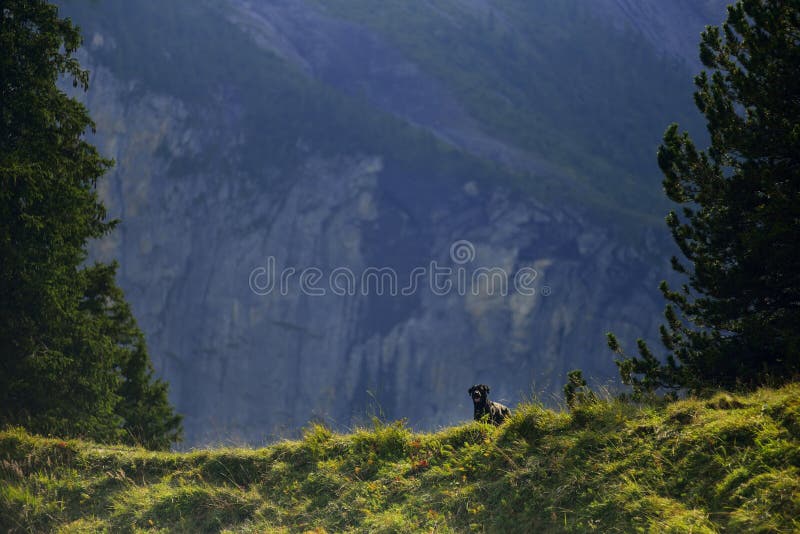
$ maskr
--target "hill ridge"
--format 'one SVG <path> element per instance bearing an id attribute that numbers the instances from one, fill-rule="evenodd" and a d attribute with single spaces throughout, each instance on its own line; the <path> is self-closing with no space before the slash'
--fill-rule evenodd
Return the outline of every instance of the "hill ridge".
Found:
<path id="1" fill-rule="evenodd" d="M 686 532 L 791 532 L 800 527 L 800 383 L 741 395 L 721 392 L 710 398 L 682 400 L 662 407 L 637 406 L 614 400 L 581 405 L 570 413 L 547 410 L 537 403 L 522 403 L 508 422 L 498 428 L 475 421 L 431 433 L 413 433 L 401 422 L 375 422 L 374 428 L 339 435 L 319 425 L 308 426 L 302 440 L 284 441 L 258 449 L 224 448 L 183 453 L 161 452 L 31 436 L 19 428 L 0 431 L 0 528 L 10 531 L 128 531 L 343 532 L 476 531 L 499 532 L 622 532 L 635 531 Z"/>

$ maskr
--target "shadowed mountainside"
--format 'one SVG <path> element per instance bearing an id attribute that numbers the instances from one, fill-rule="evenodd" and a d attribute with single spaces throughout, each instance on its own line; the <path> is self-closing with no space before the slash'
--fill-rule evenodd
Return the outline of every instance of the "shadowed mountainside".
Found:
<path id="1" fill-rule="evenodd" d="M 120 281 L 147 336 L 158 372 L 171 383 L 171 396 L 184 420 L 189 445 L 229 439 L 259 442 L 267 436 L 294 431 L 312 418 L 345 425 L 374 408 L 426 429 L 470 416 L 466 387 L 478 381 L 492 384 L 494 397 L 512 403 L 530 390 L 558 392 L 568 370 L 577 367 L 601 382 L 615 373 L 602 334 L 611 329 L 623 337 L 655 333 L 662 307 L 656 283 L 668 274 L 669 243 L 661 219 L 665 211 L 654 154 L 664 127 L 675 119 L 697 132 L 700 128 L 691 103 L 693 65 L 687 64 L 685 47 L 652 46 L 658 32 L 640 33 L 659 17 L 659 28 L 681 27 L 698 34 L 707 14 L 684 4 L 631 12 L 622 1 L 603 11 L 576 1 L 420 2 L 346 0 L 252 2 L 64 3 L 87 37 L 83 60 L 93 73 L 91 90 L 84 97 L 99 127 L 95 143 L 118 164 L 101 189 L 112 215 L 123 219 L 119 233 L 94 247 L 96 256 L 121 260 Z M 535 268 L 535 295 L 435 294 L 426 287 L 406 296 L 308 296 L 294 286 L 288 294 L 256 295 L 249 286 L 250 274 L 273 256 L 278 267 L 363 270 L 371 266 L 393 268 L 403 280 L 432 261 L 455 268 L 449 249 L 457 240 L 470 240 L 476 255 L 467 267 Z"/>

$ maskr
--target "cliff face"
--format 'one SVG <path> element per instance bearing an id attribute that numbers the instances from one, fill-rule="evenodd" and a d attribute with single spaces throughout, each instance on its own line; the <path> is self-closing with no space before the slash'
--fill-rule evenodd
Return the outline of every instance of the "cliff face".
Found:
<path id="1" fill-rule="evenodd" d="M 120 260 L 120 282 L 145 333 L 159 374 L 171 383 L 171 398 L 185 418 L 188 445 L 224 440 L 259 442 L 271 436 L 291 433 L 313 418 L 344 426 L 379 411 L 389 418 L 408 417 L 412 426 L 429 428 L 472 417 L 467 388 L 478 381 L 492 385 L 492 397 L 512 404 L 526 394 L 558 391 L 568 370 L 581 366 L 586 375 L 605 381 L 616 373 L 602 334 L 612 329 L 623 339 L 654 335 L 663 308 L 656 284 L 668 274 L 668 240 L 656 213 L 583 202 L 593 188 L 623 199 L 630 190 L 654 188 L 657 178 L 626 182 L 638 169 L 621 154 L 620 181 L 610 192 L 599 169 L 596 176 L 564 163 L 558 144 L 538 148 L 512 135 L 515 123 L 493 126 L 480 118 L 479 100 L 469 100 L 458 75 L 436 70 L 377 22 L 360 20 L 347 11 L 355 2 L 335 2 L 343 11 L 306 2 L 255 3 L 232 0 L 225 5 L 185 4 L 199 63 L 188 78 L 175 70 L 187 48 L 166 42 L 156 46 L 145 36 L 138 43 L 142 56 L 131 56 L 129 42 L 135 15 L 169 31 L 169 14 L 148 15 L 146 7 L 97 7 L 97 12 L 66 4 L 87 35 L 84 62 L 93 72 L 90 92 L 83 96 L 99 128 L 95 143 L 118 164 L 100 188 L 112 216 L 123 219 L 118 232 L 93 248 L 96 258 Z M 379 294 L 374 285 L 340 297 L 331 288 L 331 272 L 346 267 L 360 285 L 367 268 L 392 268 L 402 289 L 418 267 L 431 271 L 431 261 L 456 270 L 449 280 L 458 286 L 458 267 L 470 281 L 475 267 L 502 268 L 509 276 L 509 294 L 491 294 L 486 286 L 432 290 L 427 277 L 408 295 Z M 238 51 L 225 57 L 251 65 L 231 75 L 202 52 L 203 39 L 213 39 L 200 21 Z M 439 16 L 442 26 L 461 13 L 513 27 L 501 9 L 489 19 L 488 3 L 466 2 Z M 300 271 L 319 268 L 321 297 L 302 290 Z M 513 290 L 513 275 L 526 268 L 533 274 L 524 294 Z M 598 168 L 613 167 L 599 152 L 581 155 Z M 264 274 L 275 266 L 278 287 L 267 293 Z M 282 292 L 279 277 L 284 268 L 296 269 Z M 130 68 L 144 60 L 151 70 Z"/>

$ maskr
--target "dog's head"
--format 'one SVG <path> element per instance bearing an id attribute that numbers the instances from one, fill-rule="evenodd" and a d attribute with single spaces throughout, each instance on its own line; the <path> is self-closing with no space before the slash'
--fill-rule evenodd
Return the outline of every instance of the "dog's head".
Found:
<path id="1" fill-rule="evenodd" d="M 479 384 L 471 387 L 468 391 L 472 399 L 474 404 L 478 404 L 487 402 L 488 398 L 488 394 L 490 390 L 489 386 L 483 384 Z"/>

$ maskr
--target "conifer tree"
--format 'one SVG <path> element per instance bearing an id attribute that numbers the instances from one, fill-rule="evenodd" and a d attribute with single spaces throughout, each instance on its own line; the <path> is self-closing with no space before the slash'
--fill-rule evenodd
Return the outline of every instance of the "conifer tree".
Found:
<path id="1" fill-rule="evenodd" d="M 106 441 L 132 440 L 137 431 L 145 444 L 163 447 L 180 435 L 180 422 L 167 402 L 164 384 L 153 380 L 142 337 L 114 280 L 115 265 L 82 266 L 87 258 L 87 241 L 111 232 L 116 222 L 107 220 L 105 208 L 96 195 L 96 183 L 114 162 L 103 158 L 83 137 L 87 130 L 95 128 L 85 107 L 59 89 L 57 83 L 62 77 L 87 90 L 89 73 L 81 68 L 74 55 L 82 40 L 78 29 L 68 20 L 59 18 L 57 8 L 41 0 L 5 0 L 0 8 L 0 215 L 0 424 L 22 424 L 34 431 Z M 162 418 L 149 427 L 140 419 L 146 414 Z M 138 401 L 149 403 L 149 407 L 136 410 Z M 141 433 L 137 428 L 157 429 Z"/>
<path id="2" fill-rule="evenodd" d="M 698 150 L 689 135 L 673 124 L 667 130 L 657 159 L 664 176 L 664 190 L 670 199 L 681 205 L 680 215 L 673 210 L 666 221 L 684 258 L 672 258 L 672 268 L 689 279 L 679 290 L 662 281 L 661 290 L 668 302 L 660 337 L 668 353 L 664 364 L 639 340 L 639 357 L 625 357 L 612 333 L 608 345 L 623 357 L 617 361 L 623 380 L 640 393 L 662 388 L 681 389 L 697 392 L 710 388 L 750 387 L 793 379 L 800 370 L 800 0 L 741 0 L 728 8 L 727 21 L 720 27 L 708 27 L 702 34 L 699 57 L 707 70 L 696 77 L 695 103 L 706 119 L 711 145 L 705 150 Z"/>

